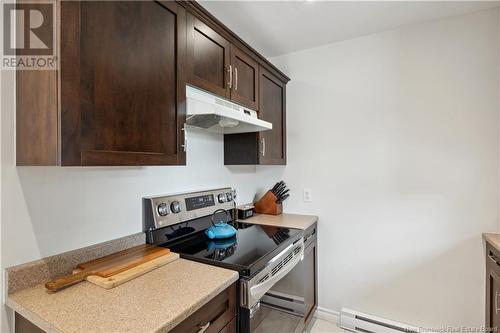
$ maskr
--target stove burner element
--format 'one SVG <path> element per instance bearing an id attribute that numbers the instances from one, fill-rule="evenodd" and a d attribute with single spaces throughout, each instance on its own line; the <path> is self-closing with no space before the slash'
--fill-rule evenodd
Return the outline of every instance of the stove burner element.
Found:
<path id="1" fill-rule="evenodd" d="M 207 247 L 208 251 L 214 251 L 205 258 L 210 259 L 221 261 L 233 255 L 237 247 L 237 241 L 236 237 L 231 237 L 233 238 L 222 240 L 212 240 L 209 242 Z"/>
<path id="2" fill-rule="evenodd" d="M 169 227 L 173 230 L 172 231 L 171 233 L 166 233 L 165 236 L 168 239 L 175 239 L 191 233 L 196 230 L 194 228 L 187 225 L 187 221 L 185 226 L 181 226 L 179 225 L 177 229 L 173 226 Z"/>

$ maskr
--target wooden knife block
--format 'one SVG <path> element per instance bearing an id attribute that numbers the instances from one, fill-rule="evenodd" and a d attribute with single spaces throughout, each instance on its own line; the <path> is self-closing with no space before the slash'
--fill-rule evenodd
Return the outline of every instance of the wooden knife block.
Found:
<path id="1" fill-rule="evenodd" d="M 269 191 L 261 198 L 261 199 L 254 204 L 254 208 L 257 213 L 273 215 L 278 215 L 282 214 L 283 208 L 281 202 L 280 204 L 276 203 L 277 198 L 274 194 Z"/>

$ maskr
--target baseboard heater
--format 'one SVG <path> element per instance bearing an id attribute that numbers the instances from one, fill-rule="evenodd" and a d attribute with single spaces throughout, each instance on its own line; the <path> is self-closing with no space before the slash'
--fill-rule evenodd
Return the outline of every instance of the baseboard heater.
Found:
<path id="1" fill-rule="evenodd" d="M 415 333 L 420 332 L 418 328 L 412 326 L 381 318 L 349 309 L 342 308 L 340 315 L 340 327 L 346 330 L 363 333 L 397 333 L 406 332 Z"/>

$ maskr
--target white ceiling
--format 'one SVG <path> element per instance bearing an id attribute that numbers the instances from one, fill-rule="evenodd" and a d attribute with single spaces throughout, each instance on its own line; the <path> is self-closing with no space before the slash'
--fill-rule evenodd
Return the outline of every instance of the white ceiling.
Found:
<path id="1" fill-rule="evenodd" d="M 352 1 L 208 1 L 199 1 L 204 7 L 257 50 L 267 57 L 275 56 L 339 41 L 392 29 L 401 26 L 441 18 L 460 15 L 499 6 L 500 2 L 492 1 L 423 1 L 419 2 L 413 1 L 388 2 L 380 1 L 357 2 Z"/>

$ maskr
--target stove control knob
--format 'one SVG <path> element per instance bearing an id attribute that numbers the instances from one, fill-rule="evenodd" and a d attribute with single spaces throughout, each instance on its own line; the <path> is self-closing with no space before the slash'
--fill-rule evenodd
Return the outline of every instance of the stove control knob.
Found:
<path id="1" fill-rule="evenodd" d="M 227 201 L 230 202 L 233 200 L 233 194 L 231 192 L 227 192 L 226 195 Z"/>
<path id="2" fill-rule="evenodd" d="M 223 203 L 226 202 L 226 195 L 223 193 L 222 193 L 218 195 L 218 201 L 219 203 Z"/>
<path id="3" fill-rule="evenodd" d="M 180 212 L 181 211 L 181 207 L 179 202 L 177 201 L 173 201 L 170 206 L 171 211 L 176 214 Z"/>
<path id="4" fill-rule="evenodd" d="M 168 213 L 168 207 L 166 203 L 160 203 L 157 208 L 157 211 L 160 216 L 166 216 Z"/>

